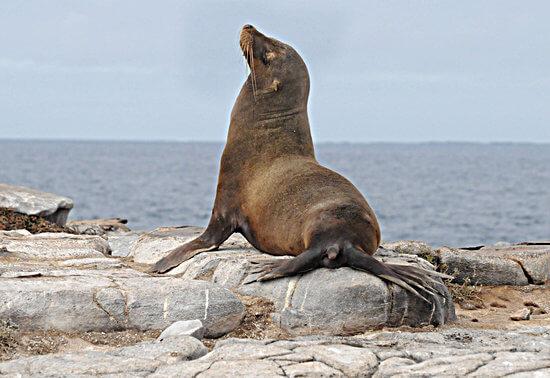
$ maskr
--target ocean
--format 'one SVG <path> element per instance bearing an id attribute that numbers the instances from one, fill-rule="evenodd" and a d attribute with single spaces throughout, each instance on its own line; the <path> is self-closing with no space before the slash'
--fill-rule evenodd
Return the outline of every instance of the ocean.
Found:
<path id="1" fill-rule="evenodd" d="M 317 159 L 323 164 L 350 179 L 365 196 L 376 213 L 382 229 L 382 238 L 387 241 L 405 239 L 422 240 L 434 246 L 469 246 L 499 242 L 517 242 L 533 240 L 550 240 L 550 144 L 515 144 L 429 143 L 412 144 L 382 143 L 362 144 L 316 144 Z M 128 219 L 130 228 L 138 230 L 147 230 L 162 226 L 189 225 L 205 226 L 210 218 L 223 143 L 31 141 L 1 140 L 0 145 L 0 182 L 31 187 L 67 196 L 76 202 L 69 219 L 120 217 Z"/>

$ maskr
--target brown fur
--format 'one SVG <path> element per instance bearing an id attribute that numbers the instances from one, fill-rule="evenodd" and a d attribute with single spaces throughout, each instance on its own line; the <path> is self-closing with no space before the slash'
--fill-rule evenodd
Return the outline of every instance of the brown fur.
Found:
<path id="1" fill-rule="evenodd" d="M 345 265 L 368 271 L 393 282 L 400 279 L 394 270 L 370 257 L 378 248 L 380 241 L 380 230 L 374 213 L 360 192 L 344 177 L 320 165 L 315 158 L 307 111 L 309 88 L 309 76 L 305 63 L 293 48 L 274 39 L 265 36 L 249 25 L 244 25 L 239 44 L 252 71 L 244 84 L 232 110 L 227 142 L 222 156 L 215 202 L 210 222 L 204 234 L 198 238 L 176 249 L 156 264 L 152 271 L 164 272 L 203 251 L 215 249 L 234 232 L 241 232 L 256 249 L 269 254 L 300 256 L 287 263 L 273 262 L 260 266 L 261 279 L 270 279 L 314 269 L 321 266 L 333 268 Z"/>

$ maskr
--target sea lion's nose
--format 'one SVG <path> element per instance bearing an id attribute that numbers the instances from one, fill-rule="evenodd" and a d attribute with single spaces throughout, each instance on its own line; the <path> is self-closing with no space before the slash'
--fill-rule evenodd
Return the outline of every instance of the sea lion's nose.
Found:
<path id="1" fill-rule="evenodd" d="M 249 24 L 245 24 L 242 28 L 243 30 L 254 29 L 253 25 Z"/>

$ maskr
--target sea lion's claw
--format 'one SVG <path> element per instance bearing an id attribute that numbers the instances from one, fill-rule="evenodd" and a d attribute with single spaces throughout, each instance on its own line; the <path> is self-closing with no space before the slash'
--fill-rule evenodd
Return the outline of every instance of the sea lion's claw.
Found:
<path id="1" fill-rule="evenodd" d="M 255 276 L 252 274 L 245 278 L 245 279 L 242 283 L 243 285 L 247 285 L 252 283 L 257 282 L 257 276 Z"/>
<path id="2" fill-rule="evenodd" d="M 243 284 L 248 284 L 254 282 L 261 282 L 278 278 L 285 276 L 281 272 L 277 271 L 285 260 L 272 259 L 270 260 L 254 260 L 249 262 L 254 264 L 253 268 L 249 271 L 249 275 L 258 275 L 251 279 L 247 279 Z"/>
<path id="3" fill-rule="evenodd" d="M 256 279 L 258 282 L 262 282 L 275 279 L 278 278 L 284 277 L 284 275 L 278 272 L 274 271 L 270 272 L 268 272 L 262 275 Z"/>

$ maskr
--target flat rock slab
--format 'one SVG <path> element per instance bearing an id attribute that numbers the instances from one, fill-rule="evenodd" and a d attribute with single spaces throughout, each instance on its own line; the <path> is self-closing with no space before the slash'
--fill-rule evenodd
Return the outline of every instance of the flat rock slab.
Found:
<path id="1" fill-rule="evenodd" d="M 110 232 L 106 234 L 107 238 L 111 251 L 111 256 L 116 257 L 125 257 L 129 256 L 131 252 L 134 248 L 137 241 L 144 232 L 128 231 L 130 232 Z"/>
<path id="2" fill-rule="evenodd" d="M 4 184 L 0 184 L 0 207 L 12 209 L 20 213 L 31 215 L 37 215 L 45 218 L 50 221 L 64 227 L 67 220 L 68 215 L 74 204 L 70 198 L 29 188 Z"/>
<path id="3" fill-rule="evenodd" d="M 182 227 L 171 227 L 159 228 L 147 233 L 142 234 L 131 248 L 130 255 L 136 263 L 152 264 L 159 260 L 167 254 L 167 252 L 199 236 L 205 228 L 188 226 Z M 233 234 L 224 244 L 225 247 L 239 247 L 243 246 L 250 247 L 247 241 L 239 234 Z"/>
<path id="4" fill-rule="evenodd" d="M 472 284 L 495 285 L 514 285 L 543 284 L 550 279 L 550 245 L 512 245 L 508 246 L 488 246 L 473 250 L 442 248 L 435 251 L 439 264 L 444 265 L 449 273 L 454 275 L 456 281 L 460 283 L 469 280 Z"/>
<path id="5" fill-rule="evenodd" d="M 57 330 L 69 332 L 101 331 L 105 332 L 126 329 L 150 330 L 161 330 L 179 320 L 199 319 L 204 323 L 206 337 L 218 337 L 236 328 L 240 323 L 244 315 L 244 306 L 234 294 L 218 285 L 202 281 L 182 280 L 171 277 L 152 277 L 129 269 L 107 270 L 98 271 L 42 268 L 36 267 L 32 270 L 3 269 L 0 263 L 0 319 L 9 319 L 23 330 Z"/>
<path id="6" fill-rule="evenodd" d="M 103 235 L 109 232 L 129 232 L 130 230 L 126 225 L 128 220 L 120 218 L 108 218 L 106 219 L 98 219 L 86 220 L 70 221 L 65 226 L 80 234 L 97 235 Z"/>
<path id="7" fill-rule="evenodd" d="M 389 285 L 373 275 L 348 268 L 332 269 L 318 269 L 303 275 L 262 282 L 246 283 L 249 279 L 249 272 L 252 267 L 251 260 L 274 258 L 252 249 L 241 248 L 216 251 L 199 254 L 172 270 L 168 274 L 186 279 L 204 279 L 231 289 L 241 294 L 264 298 L 274 303 L 276 311 L 273 315 L 275 322 L 291 334 L 321 333 L 326 334 L 350 334 L 381 326 L 402 326 L 441 325 L 455 319 L 454 307 L 450 294 L 445 290 L 445 296 L 435 296 L 430 304 L 425 302 L 394 285 Z M 380 258 L 385 261 L 418 264 L 428 269 L 432 268 L 427 262 L 413 255 L 404 255 L 392 252 L 381 252 Z"/>
<path id="8" fill-rule="evenodd" d="M 401 241 L 392 243 L 385 243 L 384 247 L 400 253 L 414 254 L 420 256 L 437 265 L 439 269 L 455 277 L 454 282 L 487 285 L 512 285 L 543 284 L 550 279 L 550 244 L 543 242 L 522 243 L 513 245 L 502 243 L 492 246 L 483 246 L 467 249 L 445 247 L 437 249 L 433 249 L 424 243 L 416 241 Z"/>
<path id="9" fill-rule="evenodd" d="M 108 242 L 103 238 L 99 236 L 87 235 L 77 235 L 65 233 L 53 233 L 27 234 L 21 232 L 17 233 L 6 233 L 0 234 L 0 256 L 11 256 L 26 259 L 55 260 L 77 258 L 94 258 L 103 257 L 109 254 L 110 250 Z"/>
<path id="10" fill-rule="evenodd" d="M 199 341 L 191 337 L 169 338 L 162 342 L 148 342 L 104 352 L 83 351 L 79 353 L 50 355 L 31 357 L 0 363 L 0 375 L 21 374 L 26 376 L 41 375 L 98 375 L 172 377 L 295 377 L 299 376 L 312 377 L 326 376 L 339 377 L 371 376 L 375 377 L 442 376 L 500 377 L 506 375 L 517 377 L 546 376 L 550 371 L 550 328 L 539 327 L 535 330 L 501 331 L 450 329 L 437 332 L 373 332 L 354 337 L 310 336 L 287 340 L 266 340 L 230 339 L 218 341 L 211 352 L 207 353 Z"/>
<path id="11" fill-rule="evenodd" d="M 7 362 L 0 363 L 0 375 L 29 376 L 94 376 L 115 375 L 119 377 L 145 376 L 153 373 L 160 367 L 169 364 L 177 364 L 184 361 L 193 360 L 203 356 L 207 353 L 207 348 L 198 340 L 189 336 L 181 336 L 167 339 L 161 342 L 143 342 L 132 346 L 120 348 L 105 352 L 95 351 L 85 351 L 76 353 L 56 354 L 23 358 Z"/>

